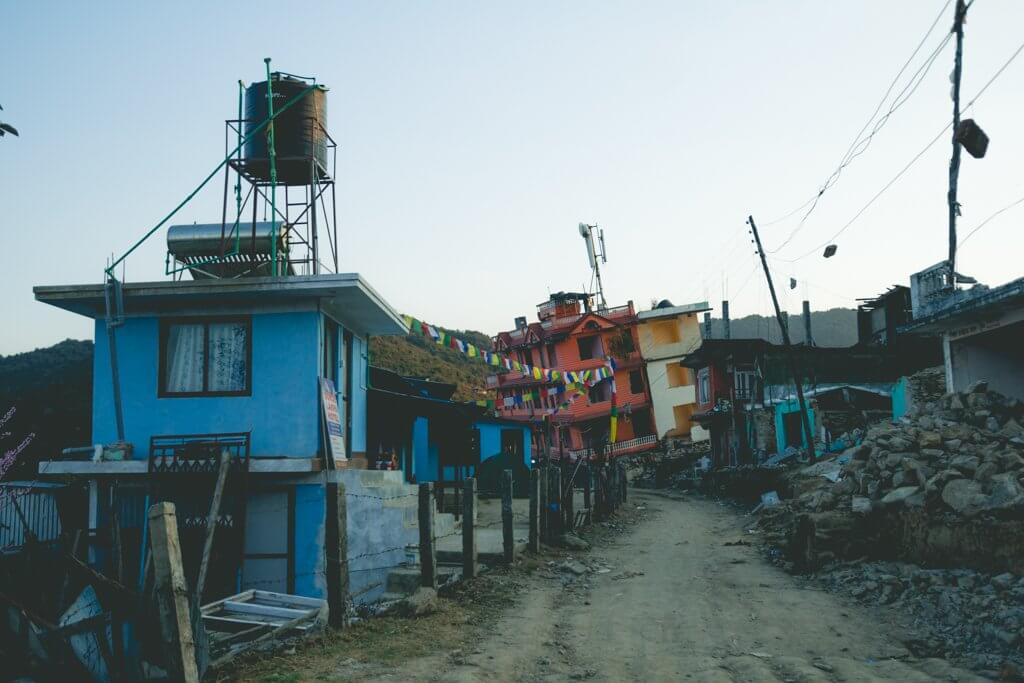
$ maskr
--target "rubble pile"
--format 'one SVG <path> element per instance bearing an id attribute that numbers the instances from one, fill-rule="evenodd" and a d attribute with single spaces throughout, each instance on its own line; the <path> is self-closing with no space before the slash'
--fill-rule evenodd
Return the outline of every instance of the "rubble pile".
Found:
<path id="1" fill-rule="evenodd" d="M 867 605 L 889 605 L 921 633 L 921 637 L 905 644 L 918 657 L 942 657 L 963 662 L 973 668 L 995 672 L 1006 671 L 1008 660 L 1016 671 L 1024 669 L 1024 655 L 1020 650 L 1024 625 L 1024 578 L 1011 573 L 990 574 L 967 569 L 924 569 L 912 564 L 888 562 L 841 564 L 821 574 L 820 578 L 828 589 L 846 594 Z"/>
<path id="2" fill-rule="evenodd" d="M 677 488 L 688 489 L 693 487 L 695 478 L 694 469 L 701 457 L 710 455 L 710 443 L 706 441 L 702 442 L 690 442 L 677 439 L 665 441 L 658 450 L 632 458 L 628 464 L 630 485 L 641 488 Z"/>
<path id="3" fill-rule="evenodd" d="M 987 390 L 986 382 L 978 382 L 965 393 L 947 394 L 935 401 L 926 402 L 896 424 L 885 422 L 869 427 L 862 443 L 849 449 L 841 457 L 803 469 L 800 474 L 817 478 L 828 485 L 805 487 L 798 500 L 799 507 L 816 512 L 846 508 L 856 514 L 865 514 L 879 508 L 929 508 L 969 517 L 983 513 L 1024 512 L 1024 490 L 1019 482 L 1024 470 L 1024 427 L 1020 424 L 1024 406 L 1018 401 Z"/>

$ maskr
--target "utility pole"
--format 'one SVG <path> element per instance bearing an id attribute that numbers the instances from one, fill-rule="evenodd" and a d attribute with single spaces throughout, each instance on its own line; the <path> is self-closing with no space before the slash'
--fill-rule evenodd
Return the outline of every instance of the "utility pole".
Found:
<path id="1" fill-rule="evenodd" d="M 789 362 L 791 374 L 795 384 L 802 424 L 808 445 L 809 462 L 814 463 L 816 459 L 814 444 L 814 436 L 809 420 L 798 366 L 791 342 L 787 322 L 783 318 L 765 255 L 753 217 L 749 215 L 748 222 L 760 257 L 781 332 L 786 353 Z"/>
<path id="2" fill-rule="evenodd" d="M 948 208 L 949 216 L 949 287 L 954 288 L 956 284 L 956 253 L 957 241 L 956 224 L 960 206 L 957 201 L 957 189 L 961 152 L 958 136 L 960 125 L 960 92 L 962 69 L 963 39 L 963 28 L 967 7 L 965 0 L 956 0 L 955 15 L 953 30 L 956 38 L 956 43 L 952 90 L 953 108 L 952 139 L 952 153 L 949 170 Z"/>

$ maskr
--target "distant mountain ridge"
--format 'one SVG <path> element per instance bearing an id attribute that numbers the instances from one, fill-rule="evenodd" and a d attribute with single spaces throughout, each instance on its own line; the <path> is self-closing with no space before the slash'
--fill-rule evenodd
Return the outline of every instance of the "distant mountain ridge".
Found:
<path id="1" fill-rule="evenodd" d="M 833 308 L 828 310 L 811 312 L 811 336 L 816 345 L 826 347 L 839 347 L 855 345 L 858 341 L 857 326 L 857 310 L 850 308 Z M 730 320 L 730 337 L 735 338 L 761 338 L 776 343 L 781 343 L 782 337 L 779 326 L 774 316 L 749 315 Z M 805 343 L 805 330 L 803 316 L 790 314 L 789 319 L 790 336 L 793 343 Z M 724 337 L 724 326 L 721 318 L 712 318 L 712 338 L 720 339 Z M 704 333 L 702 320 L 702 334 Z"/>

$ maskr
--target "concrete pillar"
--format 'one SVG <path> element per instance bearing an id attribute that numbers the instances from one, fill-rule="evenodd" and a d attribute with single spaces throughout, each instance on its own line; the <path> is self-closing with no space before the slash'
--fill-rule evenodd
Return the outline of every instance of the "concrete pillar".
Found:
<path id="1" fill-rule="evenodd" d="M 803 308 L 803 319 L 805 331 L 805 343 L 810 346 L 814 346 L 812 334 L 811 319 L 811 314 L 809 301 L 804 300 L 802 304 Z"/>
<path id="2" fill-rule="evenodd" d="M 730 339 L 731 337 L 729 309 L 729 302 L 726 300 L 722 300 L 722 312 L 723 334 L 723 339 Z"/>

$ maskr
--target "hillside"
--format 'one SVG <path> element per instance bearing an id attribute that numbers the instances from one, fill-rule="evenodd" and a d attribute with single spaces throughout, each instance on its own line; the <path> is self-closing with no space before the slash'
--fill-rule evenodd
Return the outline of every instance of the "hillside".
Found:
<path id="1" fill-rule="evenodd" d="M 485 378 L 495 371 L 477 358 L 469 358 L 454 350 L 443 348 L 419 335 L 408 335 L 404 337 L 373 337 L 370 343 L 370 360 L 371 364 L 405 375 L 456 384 L 455 400 L 467 401 L 489 398 L 485 387 Z M 482 333 L 468 330 L 450 330 L 451 335 L 485 349 L 491 349 L 490 339 Z"/>
<path id="2" fill-rule="evenodd" d="M 34 476 L 38 460 L 54 457 L 64 447 L 90 445 L 91 439 L 92 341 L 65 340 L 53 346 L 29 352 L 0 357 L 0 416 L 15 408 L 15 413 L 0 432 L 9 434 L 0 439 L 0 447 L 5 453 L 14 448 L 28 435 L 34 433 L 34 438 L 5 478 L 9 480 Z"/>
<path id="3" fill-rule="evenodd" d="M 811 311 L 812 336 L 816 345 L 828 347 L 850 346 L 857 342 L 857 331 L 856 310 L 848 308 L 835 308 L 822 311 Z M 774 316 L 750 315 L 730 320 L 731 338 L 762 338 L 780 344 L 782 339 L 778 324 Z M 789 323 L 792 343 L 803 343 L 805 338 L 803 320 L 801 315 L 791 315 Z M 712 318 L 712 338 L 723 338 L 723 327 L 721 319 Z"/>

